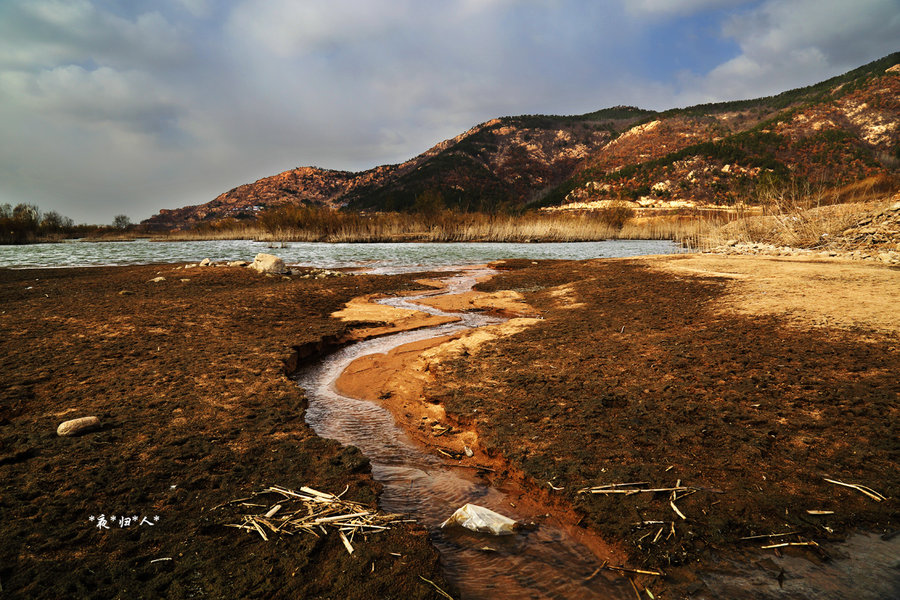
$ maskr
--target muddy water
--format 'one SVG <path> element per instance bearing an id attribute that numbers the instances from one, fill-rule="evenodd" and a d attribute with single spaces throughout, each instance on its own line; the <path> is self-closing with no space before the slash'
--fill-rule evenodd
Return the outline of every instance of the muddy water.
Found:
<path id="1" fill-rule="evenodd" d="M 568 534 L 563 527 L 544 514 L 524 513 L 509 492 L 489 485 L 470 470 L 454 467 L 453 463 L 423 451 L 397 426 L 389 412 L 375 403 L 353 399 L 337 393 L 333 386 L 340 373 L 355 359 L 368 354 L 383 353 L 399 345 L 445 335 L 461 330 L 501 322 L 498 318 L 476 313 L 459 313 L 462 321 L 428 329 L 401 333 L 355 344 L 341 350 L 310 366 L 297 376 L 309 399 L 307 419 L 318 435 L 357 447 L 371 460 L 373 476 L 384 485 L 380 507 L 387 511 L 408 514 L 426 527 L 441 555 L 446 577 L 456 585 L 463 598 L 621 598 L 634 597 L 630 585 L 622 579 L 612 579 L 596 572 L 602 561 Z M 442 529 L 438 526 L 465 502 L 482 505 L 515 519 L 538 523 L 537 529 L 501 537 L 473 533 L 457 527 Z M 443 293 L 459 293 L 471 289 L 477 277 L 489 271 L 472 271 L 464 275 L 447 279 L 449 289 Z M 387 304 L 443 315 L 449 314 L 409 302 L 432 294 L 387 300 Z"/>

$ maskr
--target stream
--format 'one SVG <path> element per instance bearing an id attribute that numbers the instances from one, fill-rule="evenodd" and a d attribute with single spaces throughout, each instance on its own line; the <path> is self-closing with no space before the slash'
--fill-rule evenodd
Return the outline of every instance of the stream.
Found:
<path id="1" fill-rule="evenodd" d="M 504 321 L 504 319 L 479 313 L 448 313 L 411 302 L 440 294 L 457 294 L 470 290 L 478 277 L 494 272 L 483 268 L 445 279 L 448 289 L 381 301 L 388 305 L 419 310 L 432 314 L 459 316 L 462 321 L 358 342 L 301 369 L 296 378 L 310 400 L 306 419 L 318 435 L 357 447 L 370 459 L 374 478 L 384 485 L 379 507 L 388 512 L 408 514 L 429 530 L 431 541 L 440 552 L 445 574 L 465 598 L 633 598 L 631 586 L 622 578 L 609 578 L 597 570 L 603 562 L 547 514 L 525 514 L 508 492 L 490 485 L 471 470 L 454 466 L 456 462 L 425 452 L 408 437 L 386 409 L 374 403 L 343 396 L 335 391 L 335 381 L 350 363 L 361 356 L 386 352 L 398 346 Z M 466 502 L 481 505 L 517 520 L 538 523 L 538 528 L 506 536 L 473 533 L 460 527 L 439 528 L 441 523 Z"/>

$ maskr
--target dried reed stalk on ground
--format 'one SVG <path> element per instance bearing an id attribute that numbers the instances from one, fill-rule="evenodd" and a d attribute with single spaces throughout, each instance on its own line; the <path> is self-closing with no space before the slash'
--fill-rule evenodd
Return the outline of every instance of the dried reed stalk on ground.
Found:
<path id="1" fill-rule="evenodd" d="M 349 553 L 353 553 L 352 541 L 355 535 L 374 533 L 390 529 L 389 525 L 411 521 L 400 515 L 381 513 L 362 504 L 340 498 L 347 490 L 338 495 L 321 492 L 305 486 L 296 491 L 276 486 L 271 486 L 249 497 L 237 499 L 218 506 L 212 510 L 228 506 L 238 506 L 260 508 L 256 514 L 244 514 L 240 523 L 230 523 L 225 525 L 259 534 L 267 542 L 270 534 L 286 534 L 307 533 L 318 536 L 336 532 Z M 249 502 L 268 495 L 277 495 L 277 500 L 268 504 L 259 504 Z"/>

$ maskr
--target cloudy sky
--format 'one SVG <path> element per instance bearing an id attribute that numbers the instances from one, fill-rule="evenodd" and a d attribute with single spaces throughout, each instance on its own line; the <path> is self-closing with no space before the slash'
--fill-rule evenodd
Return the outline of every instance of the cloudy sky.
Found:
<path id="1" fill-rule="evenodd" d="M 108 223 L 121 212 L 137 222 L 163 209 L 203 203 L 234 186 L 301 165 L 354 170 L 403 161 L 475 124 L 497 116 L 535 113 L 576 114 L 625 103 L 659 110 L 706 101 L 755 97 L 817 82 L 900 49 L 900 0 L 240 0 L 0 0 L 0 204 L 26 202 L 90 223 Z"/>

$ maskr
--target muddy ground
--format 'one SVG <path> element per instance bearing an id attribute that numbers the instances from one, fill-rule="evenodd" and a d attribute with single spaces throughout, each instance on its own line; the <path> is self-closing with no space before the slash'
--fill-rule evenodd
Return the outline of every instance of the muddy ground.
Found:
<path id="1" fill-rule="evenodd" d="M 396 292 L 418 287 L 410 276 L 356 276 L 317 280 L 269 278 L 239 267 L 174 270 L 172 266 L 37 270 L 0 270 L 0 569 L 0 597 L 13 598 L 432 598 L 438 595 L 420 576 L 444 586 L 435 552 L 421 527 L 407 525 L 355 542 L 356 552 L 349 557 L 338 538 L 303 535 L 265 542 L 258 536 L 222 526 L 240 520 L 240 509 L 212 507 L 272 485 L 339 493 L 349 485 L 345 498 L 374 505 L 379 486 L 371 479 L 367 460 L 356 451 L 316 437 L 304 422 L 305 401 L 301 390 L 284 376 L 282 361 L 293 347 L 348 334 L 347 325 L 327 316 L 353 297 L 376 292 Z M 103 428 L 79 437 L 59 438 L 55 430 L 61 421 L 88 415 L 99 416 Z M 118 520 L 107 529 L 97 528 L 99 515 Z M 139 517 L 136 523 L 118 523 L 122 516 Z M 159 275 L 166 281 L 147 283 Z"/>
<path id="2" fill-rule="evenodd" d="M 637 577 L 659 597 L 710 596 L 702 575 L 734 559 L 763 567 L 764 575 L 794 591 L 797 575 L 768 560 L 782 552 L 818 562 L 848 550 L 838 543 L 855 531 L 889 536 L 900 528 L 898 456 L 899 272 L 886 267 L 731 258 L 671 257 L 578 262 L 506 261 L 501 274 L 479 286 L 485 292 L 518 293 L 542 319 L 456 354 L 434 353 L 417 393 L 455 429 L 426 431 L 447 445 L 476 431 L 474 459 L 496 467 L 486 477 L 514 480 L 550 509 L 572 513 L 575 526 L 598 535 L 621 551 L 629 566 L 667 572 L 665 580 Z M 305 426 L 303 393 L 284 376 L 283 360 L 293 345 L 312 353 L 322 339 L 357 338 L 389 331 L 326 317 L 357 297 L 419 289 L 415 276 L 329 278 L 323 280 L 267 278 L 243 269 L 213 268 L 182 270 L 159 266 L 100 269 L 0 271 L 0 338 L 3 380 L 0 421 L 0 584 L 6 597 L 188 597 L 431 598 L 437 594 L 419 575 L 449 589 L 424 531 L 412 525 L 371 537 L 350 557 L 336 538 L 297 537 L 269 542 L 222 525 L 239 519 L 239 510 L 211 508 L 267 486 L 313 487 L 373 504 L 378 490 L 360 453 L 318 438 Z M 641 481 L 653 486 L 698 488 L 671 506 L 669 493 L 602 496 L 578 492 L 590 486 Z M 62 420 L 90 414 L 99 415 L 104 427 L 78 438 L 59 438 L 54 431 Z M 117 513 L 161 518 L 154 524 L 99 530 L 89 517 Z M 824 479 L 867 485 L 888 498 L 883 503 Z M 763 550 L 759 546 L 781 541 L 820 544 Z M 788 532 L 784 538 L 740 539 Z"/>
<path id="3" fill-rule="evenodd" d="M 791 260 L 707 264 L 702 257 L 545 263 L 508 261 L 502 274 L 478 286 L 483 291 L 516 290 L 544 319 L 512 336 L 483 343 L 475 354 L 458 355 L 430 368 L 435 378 L 424 394 L 428 401 L 440 403 L 457 426 L 476 429 L 485 451 L 504 458 L 552 497 L 575 507 L 581 516 L 579 524 L 623 545 L 633 566 L 667 571 L 668 598 L 704 592 L 696 573 L 732 559 L 764 566 L 767 559 L 783 552 L 825 561 L 851 532 L 872 532 L 890 538 L 900 528 L 898 452 L 900 413 L 900 318 L 897 311 L 900 271 L 886 267 L 850 266 L 832 260 L 801 268 Z M 649 488 L 688 486 L 698 491 L 680 496 L 673 510 L 670 492 L 612 495 L 578 493 L 586 487 L 644 481 Z M 889 499 L 878 502 L 852 489 L 826 482 L 825 478 L 869 486 Z M 820 544 L 763 550 L 759 546 L 783 542 Z M 861 285 L 840 304 L 836 291 Z M 740 539 L 786 532 L 795 534 L 777 538 Z M 793 577 L 773 567 L 771 580 Z"/>

